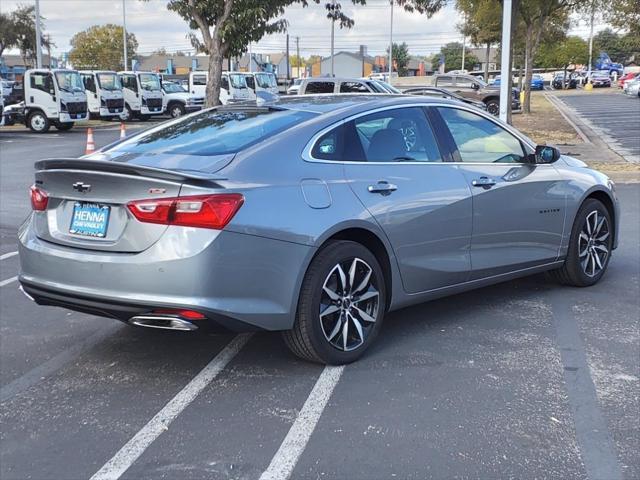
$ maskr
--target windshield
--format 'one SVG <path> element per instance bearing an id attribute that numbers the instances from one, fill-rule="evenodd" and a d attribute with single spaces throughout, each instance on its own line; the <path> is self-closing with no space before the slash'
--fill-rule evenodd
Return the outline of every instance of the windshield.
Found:
<path id="1" fill-rule="evenodd" d="M 262 73 L 264 74 L 255 74 L 256 81 L 259 87 L 264 88 L 270 88 L 276 86 L 275 81 L 273 75 Z"/>
<path id="2" fill-rule="evenodd" d="M 398 89 L 387 83 L 382 81 L 377 81 L 375 82 L 379 84 L 390 93 L 400 94 L 401 93 Z"/>
<path id="3" fill-rule="evenodd" d="M 473 79 L 475 83 L 476 83 L 481 87 L 483 88 L 488 86 L 488 85 L 482 78 L 478 77 L 474 77 Z M 498 76 L 497 75 L 496 80 L 500 80 L 500 76 Z"/>
<path id="4" fill-rule="evenodd" d="M 122 86 L 119 77 L 114 73 L 97 73 L 98 84 L 101 89 L 112 91 L 122 90 Z"/>
<path id="5" fill-rule="evenodd" d="M 143 90 L 151 91 L 155 91 L 160 90 L 160 84 L 158 76 L 154 74 L 144 73 L 139 74 L 139 79 L 140 85 Z"/>
<path id="6" fill-rule="evenodd" d="M 380 93 L 389 93 L 383 86 L 374 81 L 369 81 L 365 82 L 370 88 L 373 92 Z"/>
<path id="7" fill-rule="evenodd" d="M 232 87 L 238 89 L 243 89 L 247 88 L 247 85 L 245 80 L 245 76 L 241 74 L 231 74 L 230 76 L 229 74 L 231 85 Z"/>
<path id="8" fill-rule="evenodd" d="M 116 145 L 108 152 L 115 153 L 152 153 L 140 159 L 134 156 L 124 156 L 125 161 L 161 168 L 205 171 L 211 160 L 194 158 L 230 154 L 237 152 L 311 118 L 317 114 L 308 112 L 271 108 L 236 109 L 210 109 L 193 116 L 185 117 L 164 126 L 159 126 Z M 165 159 L 155 157 L 159 154 L 171 154 Z"/>
<path id="9" fill-rule="evenodd" d="M 84 92 L 84 86 L 79 73 L 76 71 L 57 71 L 55 75 L 58 86 L 59 89 L 68 92 L 72 93 L 77 92 Z"/>
<path id="10" fill-rule="evenodd" d="M 163 86 L 163 90 L 167 93 L 185 93 L 186 91 L 182 86 L 175 83 L 165 82 L 164 82 L 162 86 Z"/>

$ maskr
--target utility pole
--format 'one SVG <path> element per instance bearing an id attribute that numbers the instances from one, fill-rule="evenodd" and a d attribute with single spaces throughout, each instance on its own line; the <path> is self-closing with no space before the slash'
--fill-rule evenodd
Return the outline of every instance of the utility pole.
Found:
<path id="1" fill-rule="evenodd" d="M 127 71 L 128 69 L 128 55 L 127 48 L 128 44 L 127 39 L 126 16 L 125 0 L 122 0 L 123 20 L 123 52 L 124 66 L 124 70 Z"/>
<path id="2" fill-rule="evenodd" d="M 49 67 L 50 69 L 52 68 L 51 53 L 51 38 L 49 34 L 46 35 L 47 39 L 47 51 Z"/>
<path id="3" fill-rule="evenodd" d="M 464 71 L 465 69 L 465 51 L 466 33 L 467 32 L 463 33 L 462 52 L 462 61 L 461 70 Z M 464 15 L 463 18 L 464 27 L 466 30 L 466 15 Z"/>
<path id="4" fill-rule="evenodd" d="M 335 0 L 332 0 L 331 8 L 332 10 L 331 36 L 331 76 L 334 77 L 334 46 L 335 24 Z"/>
<path id="5" fill-rule="evenodd" d="M 501 55 L 501 73 L 500 94 L 499 117 L 502 121 L 507 122 L 511 103 L 511 95 L 510 86 L 511 82 L 507 80 L 511 77 L 511 63 L 510 59 L 511 41 L 512 0 L 503 0 L 503 7 L 502 30 Z"/>
<path id="6" fill-rule="evenodd" d="M 35 0 L 35 13 L 36 47 L 36 68 L 42 68 L 42 58 L 41 39 L 42 39 L 41 35 L 40 14 L 40 9 L 39 0 Z"/>
<path id="7" fill-rule="evenodd" d="M 298 36 L 296 36 L 296 53 L 298 61 L 298 67 L 297 74 L 297 78 L 300 78 L 301 76 L 300 72 L 301 64 L 303 62 L 301 62 L 299 46 L 299 41 L 300 37 Z"/>
<path id="8" fill-rule="evenodd" d="M 393 41 L 393 20 L 394 0 L 390 0 L 391 11 L 390 18 L 390 28 L 389 49 L 389 53 L 388 57 L 389 61 L 388 72 L 388 83 L 391 84 L 391 78 L 393 67 L 392 61 L 393 57 L 392 53 Z"/>
<path id="9" fill-rule="evenodd" d="M 290 60 L 289 39 L 289 34 L 286 34 L 286 55 L 287 75 L 287 81 L 289 81 L 291 77 L 290 76 L 291 69 L 290 66 Z"/>
<path id="10" fill-rule="evenodd" d="M 250 73 L 252 73 L 252 54 L 251 43 L 250 41 L 248 47 L 249 63 L 248 68 Z"/>
<path id="11" fill-rule="evenodd" d="M 593 53 L 593 38 L 594 28 L 595 6 L 595 0 L 592 0 L 591 12 L 590 23 L 589 49 L 588 76 L 587 74 L 588 83 L 591 83 L 592 61 Z"/>

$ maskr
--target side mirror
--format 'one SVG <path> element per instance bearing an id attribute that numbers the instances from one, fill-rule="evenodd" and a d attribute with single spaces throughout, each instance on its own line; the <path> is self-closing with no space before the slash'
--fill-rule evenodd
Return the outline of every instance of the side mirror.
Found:
<path id="1" fill-rule="evenodd" d="M 537 145 L 535 152 L 535 160 L 537 164 L 549 164 L 554 162 L 558 160 L 561 155 L 560 151 L 556 148 L 551 146 L 545 145 Z"/>
<path id="2" fill-rule="evenodd" d="M 472 89 L 477 90 L 479 90 L 480 87 L 479 84 L 475 83 L 472 83 Z"/>

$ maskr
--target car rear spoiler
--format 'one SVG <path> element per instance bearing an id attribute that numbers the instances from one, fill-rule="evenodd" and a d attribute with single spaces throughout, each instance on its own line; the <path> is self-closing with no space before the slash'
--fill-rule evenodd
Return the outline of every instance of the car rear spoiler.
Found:
<path id="1" fill-rule="evenodd" d="M 53 158 L 38 161 L 34 164 L 36 171 L 59 170 L 86 170 L 139 176 L 204 186 L 216 186 L 218 181 L 226 180 L 226 178 L 209 174 L 205 172 L 170 170 L 119 162 L 104 160 L 94 160 L 78 158 Z"/>

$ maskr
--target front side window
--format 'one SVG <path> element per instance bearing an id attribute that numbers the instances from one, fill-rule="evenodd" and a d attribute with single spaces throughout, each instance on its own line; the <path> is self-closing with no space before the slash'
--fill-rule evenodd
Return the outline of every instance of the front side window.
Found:
<path id="1" fill-rule="evenodd" d="M 369 93 L 368 89 L 363 83 L 357 82 L 343 82 L 340 86 L 340 93 Z"/>
<path id="2" fill-rule="evenodd" d="M 306 86 L 305 93 L 312 94 L 334 93 L 334 82 L 328 81 L 316 81 L 312 82 L 308 82 Z"/>
<path id="3" fill-rule="evenodd" d="M 122 82 L 123 88 L 125 88 L 135 91 L 137 90 L 135 77 L 136 76 L 127 74 L 121 76 L 121 80 Z"/>
<path id="4" fill-rule="evenodd" d="M 221 89 L 227 90 L 228 92 L 229 88 L 229 80 L 227 76 L 225 75 L 223 75 L 221 79 Z"/>
<path id="5" fill-rule="evenodd" d="M 193 75 L 192 78 L 192 84 L 195 86 L 206 86 L 207 82 L 207 78 L 206 75 Z"/>
<path id="6" fill-rule="evenodd" d="M 474 113 L 454 108 L 439 107 L 438 110 L 449 130 L 457 147 L 462 162 L 479 163 L 524 163 L 526 159 L 526 154 L 520 141 L 510 133 L 494 122 Z"/>
<path id="7" fill-rule="evenodd" d="M 50 74 L 44 73 L 33 73 L 30 77 L 30 87 L 34 89 L 40 90 L 45 92 L 50 93 L 53 88 L 52 78 Z"/>
<path id="8" fill-rule="evenodd" d="M 443 76 L 437 78 L 437 85 L 440 86 L 453 86 L 454 82 L 453 83 L 453 78 L 449 76 Z"/>
<path id="9" fill-rule="evenodd" d="M 181 85 L 174 83 L 167 82 L 163 82 L 163 90 L 167 93 L 185 93 L 186 91 Z"/>
<path id="10" fill-rule="evenodd" d="M 246 76 L 245 80 L 247 85 L 247 86 L 253 90 L 255 90 L 255 84 L 254 77 L 252 76 Z"/>
<path id="11" fill-rule="evenodd" d="M 93 76 L 92 74 L 81 74 L 81 76 L 85 89 L 90 91 L 94 93 L 96 92 L 96 89 Z"/>
<path id="12" fill-rule="evenodd" d="M 473 79 L 466 77 L 458 77 L 456 80 L 456 85 L 457 87 L 466 88 L 472 88 L 473 84 L 475 83 Z"/>
<path id="13" fill-rule="evenodd" d="M 153 74 L 141 73 L 139 76 L 140 85 L 143 90 L 150 91 L 157 91 L 161 89 L 159 79 L 157 75 Z"/>

